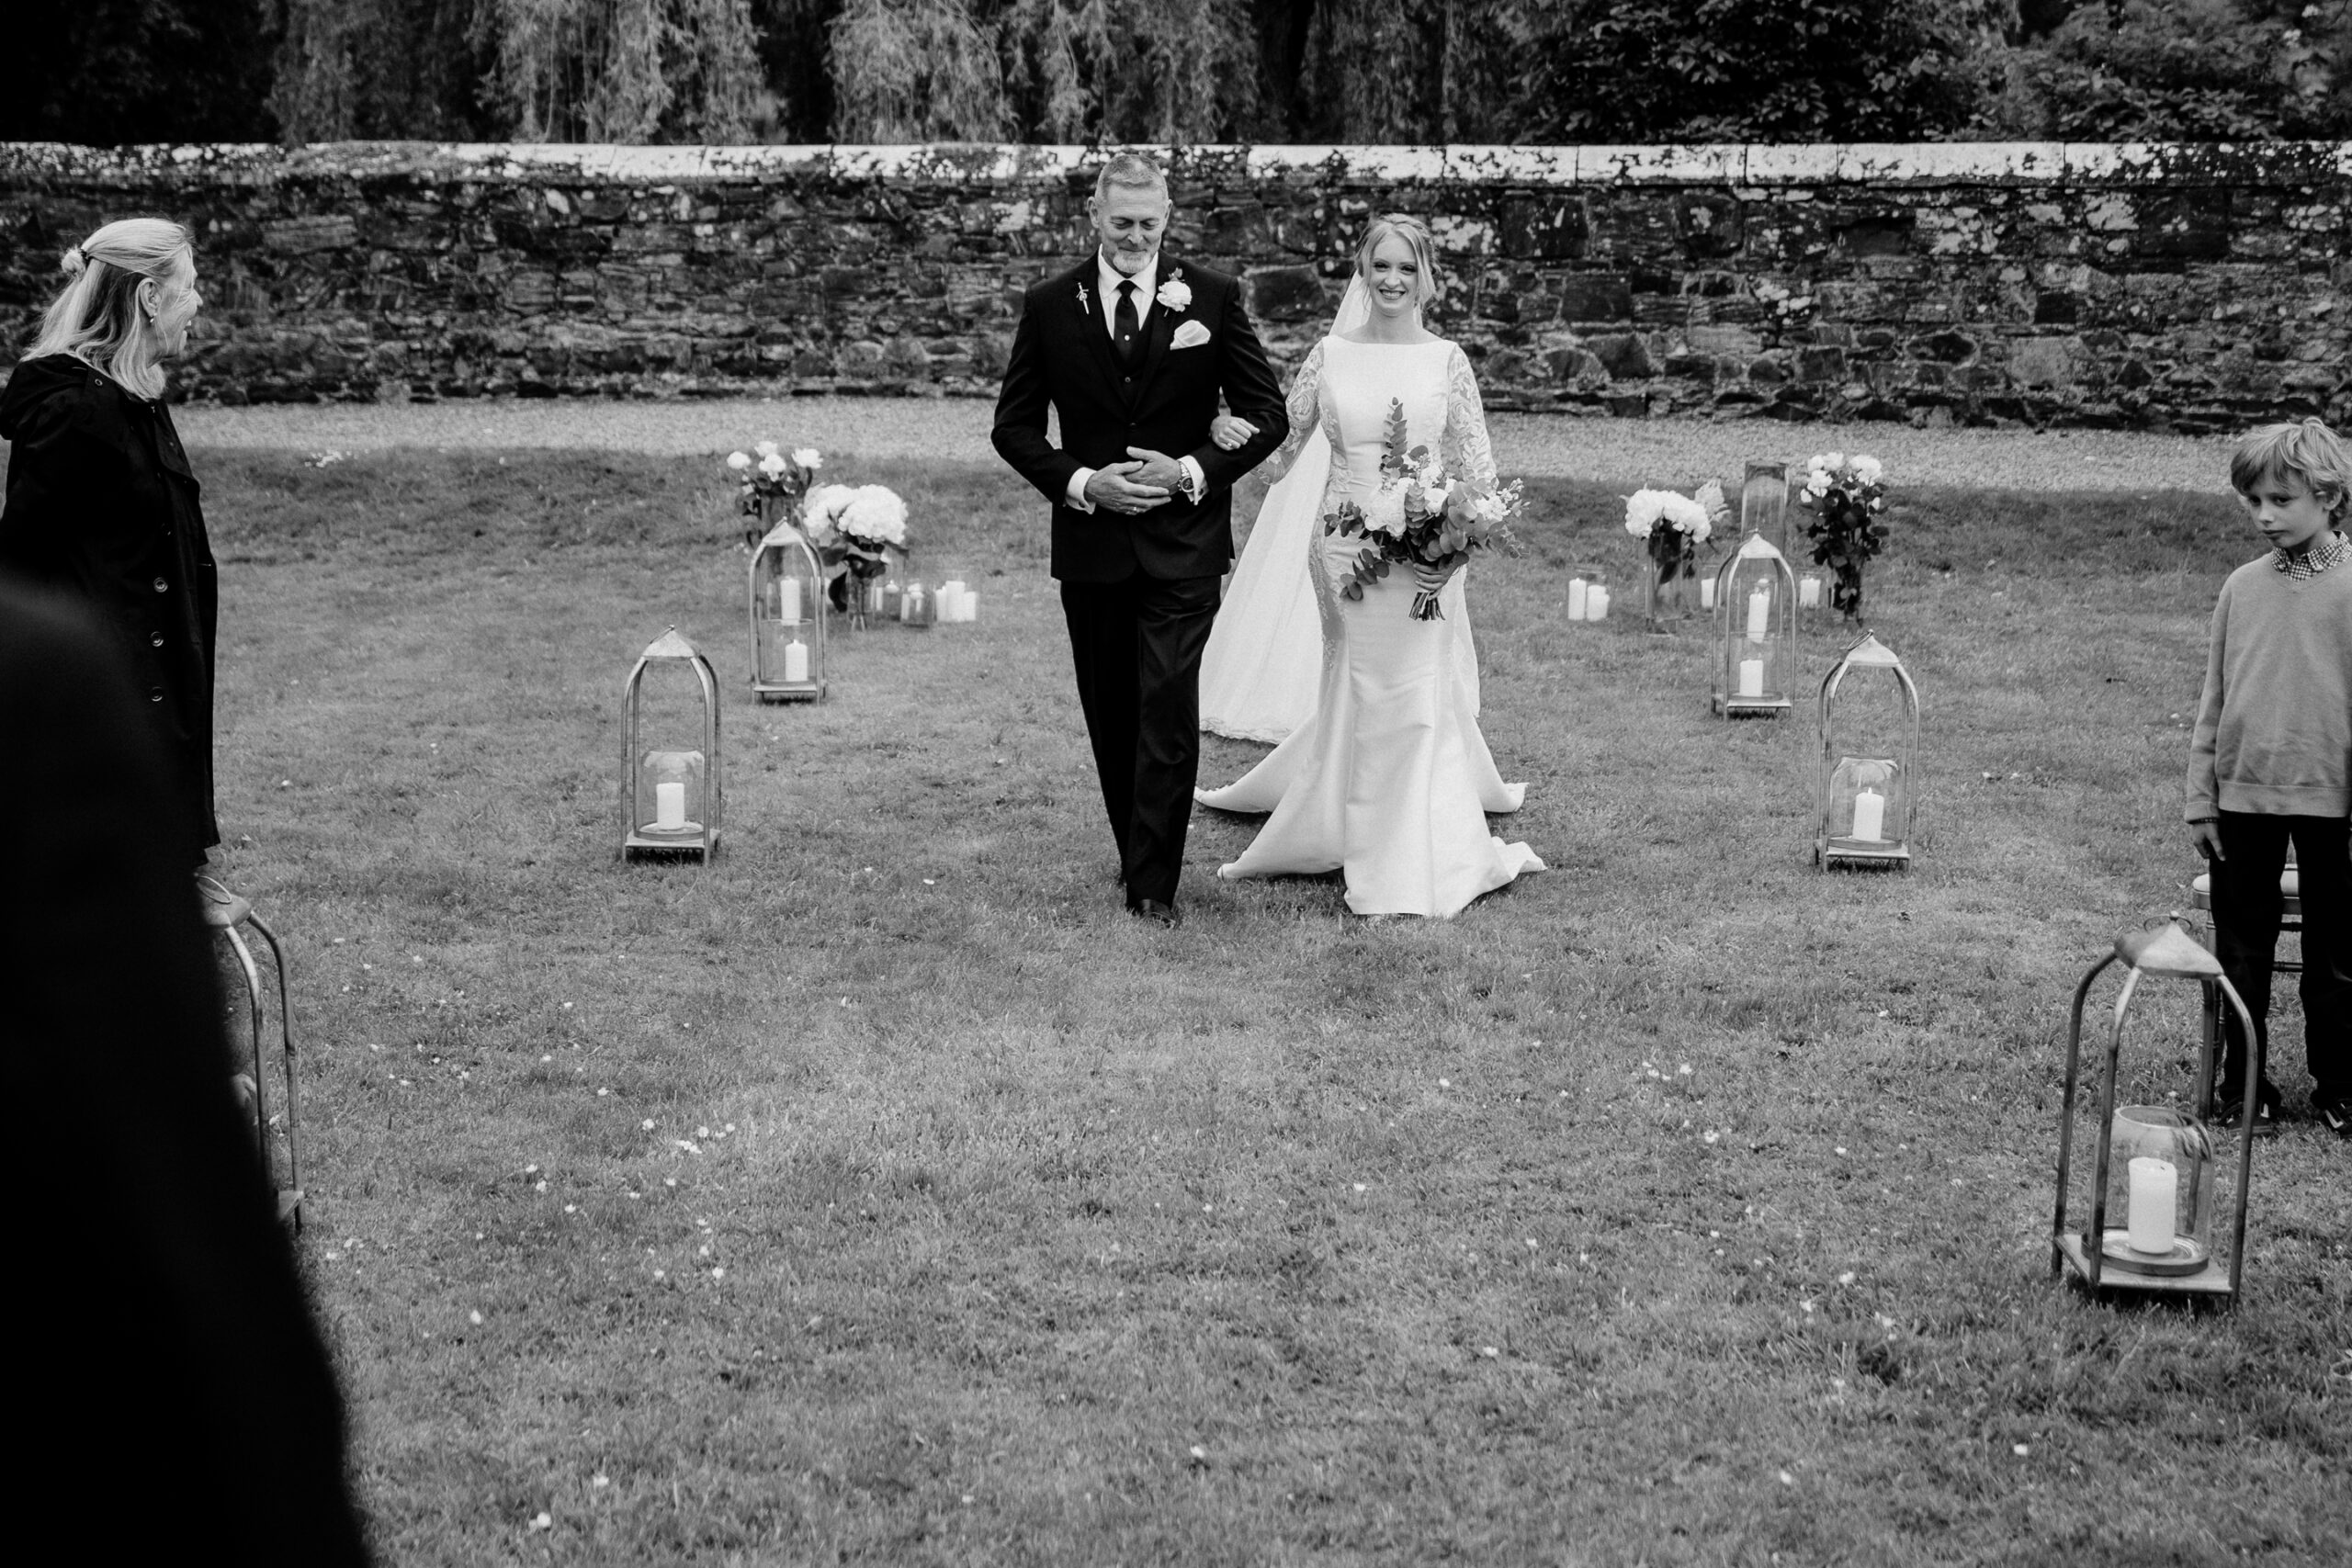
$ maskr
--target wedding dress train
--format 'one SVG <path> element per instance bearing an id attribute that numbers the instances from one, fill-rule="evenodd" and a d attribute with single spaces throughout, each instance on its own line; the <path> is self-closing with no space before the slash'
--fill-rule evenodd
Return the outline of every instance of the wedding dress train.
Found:
<path id="1" fill-rule="evenodd" d="M 1544 863 L 1523 843 L 1506 843 L 1489 834 L 1484 814 L 1517 811 L 1526 786 L 1503 783 L 1478 727 L 1475 662 L 1464 671 L 1466 614 L 1459 575 L 1445 590 L 1443 620 L 1413 621 L 1411 576 L 1398 570 L 1351 602 L 1340 592 L 1363 541 L 1326 537 L 1317 522 L 1301 547 L 1320 639 L 1319 672 L 1310 716 L 1236 784 L 1195 795 L 1215 809 L 1272 815 L 1250 848 L 1218 873 L 1227 878 L 1342 871 L 1352 912 L 1445 917 Z M 1361 502 L 1375 490 L 1391 399 L 1401 402 L 1415 443 L 1437 439 L 1450 470 L 1491 485 L 1495 470 L 1473 372 L 1458 347 L 1442 339 L 1417 344 L 1361 344 L 1332 335 L 1312 350 L 1290 395 L 1293 439 L 1276 462 L 1294 459 L 1318 433 L 1331 456 L 1316 514 L 1351 496 Z"/>

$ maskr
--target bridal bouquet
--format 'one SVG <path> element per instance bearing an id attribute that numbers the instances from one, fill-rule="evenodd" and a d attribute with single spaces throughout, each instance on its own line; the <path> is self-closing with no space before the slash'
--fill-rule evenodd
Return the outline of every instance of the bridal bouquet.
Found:
<path id="1" fill-rule="evenodd" d="M 1657 566 L 1660 584 L 1692 572 L 1697 547 L 1711 536 L 1717 524 L 1728 517 L 1728 507 L 1721 484 L 1710 479 L 1690 498 L 1670 491 L 1643 488 L 1626 499 L 1626 532 L 1645 541 L 1649 556 Z"/>
<path id="2" fill-rule="evenodd" d="M 808 491 L 823 462 L 820 454 L 813 448 L 797 448 L 786 456 L 775 441 L 760 441 L 752 453 L 735 451 L 725 461 L 739 483 L 740 512 L 764 523 L 772 511 L 790 506 Z"/>
<path id="3" fill-rule="evenodd" d="M 1465 562 L 1474 549 L 1511 549 L 1516 543 L 1508 524 L 1522 508 L 1520 481 L 1484 491 L 1467 479 L 1452 477 L 1424 446 L 1411 446 L 1401 400 L 1392 400 L 1380 470 L 1381 483 L 1368 508 L 1348 500 L 1323 519 L 1326 534 L 1366 538 L 1341 592 L 1350 600 L 1362 600 L 1363 590 L 1387 575 L 1392 563 L 1449 570 Z M 1436 592 L 1418 590 L 1409 613 L 1416 621 L 1442 618 Z"/>
<path id="4" fill-rule="evenodd" d="M 1799 502 L 1815 515 L 1805 527 L 1813 545 L 1813 560 L 1833 570 L 1832 602 L 1850 621 L 1860 615 L 1863 565 L 1883 549 L 1890 532 L 1881 518 L 1886 505 L 1881 462 L 1872 457 L 1833 453 L 1810 457 Z"/>

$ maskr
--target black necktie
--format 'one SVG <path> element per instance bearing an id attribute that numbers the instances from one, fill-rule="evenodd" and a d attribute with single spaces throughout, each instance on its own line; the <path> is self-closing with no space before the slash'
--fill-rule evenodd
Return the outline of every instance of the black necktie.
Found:
<path id="1" fill-rule="evenodd" d="M 1114 317 L 1114 341 L 1123 362 L 1132 363 L 1139 335 L 1139 320 L 1135 302 L 1136 284 L 1130 279 L 1124 279 L 1117 286 L 1118 299 Z"/>

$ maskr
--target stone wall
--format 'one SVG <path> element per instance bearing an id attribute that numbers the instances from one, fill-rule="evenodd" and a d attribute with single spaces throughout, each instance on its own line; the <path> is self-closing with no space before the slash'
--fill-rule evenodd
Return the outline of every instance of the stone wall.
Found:
<path id="1" fill-rule="evenodd" d="M 1423 213 L 1441 238 L 1451 279 L 1435 324 L 1466 346 L 1496 406 L 1585 412 L 2224 429 L 2282 414 L 2352 417 L 2340 284 L 2352 220 L 2352 147 L 2294 143 L 2238 147 L 1980 144 L 1648 148 L 1193 148 L 1176 151 L 1173 250 L 1248 277 L 1253 310 L 1278 360 L 1295 364 L 1334 310 L 1351 239 L 1371 211 Z M 151 211 L 187 221 L 198 233 L 209 314 L 179 386 L 220 401 L 543 395 L 707 396 L 753 391 L 992 394 L 1026 282 L 1083 253 L 1091 153 L 1073 147 L 645 148 L 390 144 L 96 149 L 0 144 L 0 322 L 21 346 L 56 284 L 56 254 L 106 218 Z"/>

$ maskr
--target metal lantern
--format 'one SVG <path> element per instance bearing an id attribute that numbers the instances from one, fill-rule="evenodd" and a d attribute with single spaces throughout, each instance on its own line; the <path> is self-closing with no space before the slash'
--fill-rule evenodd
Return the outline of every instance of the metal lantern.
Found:
<path id="1" fill-rule="evenodd" d="M 2212 954 L 2188 934 L 2175 917 L 2153 930 L 2127 933 L 2086 973 L 2074 995 L 2064 1085 L 2052 1242 L 2052 1273 L 2066 1275 L 2092 1293 L 2132 1292 L 2155 1295 L 2234 1299 L 2241 1286 L 2253 1137 L 2263 1054 L 2246 1009 Z M 2208 1130 L 2192 1117 L 2167 1106 L 2116 1106 L 2119 1065 L 2125 1022 L 2142 978 L 2147 976 L 2185 978 L 2221 992 L 2245 1026 L 2248 1042 L 2227 1260 L 2219 1256 L 2213 1228 L 2219 1168 Z M 2086 1229 L 2069 1229 L 2068 1205 L 2085 1005 L 2094 980 L 2119 959 L 2128 970 L 2115 1005 L 2094 1114 L 2099 1134 L 2090 1175 L 2091 1210 Z M 2199 1084 L 2210 1083 L 2212 1065 L 2211 1041 L 2199 1054 Z"/>
<path id="2" fill-rule="evenodd" d="M 1747 465 L 1739 499 L 1740 527 L 1743 535 L 1760 534 L 1786 557 L 1792 552 L 1788 532 L 1789 481 L 1785 464 L 1750 462 Z"/>
<path id="3" fill-rule="evenodd" d="M 624 759 L 621 795 L 623 813 L 622 858 L 658 852 L 695 854 L 707 864 L 719 842 L 722 790 L 719 767 L 719 715 L 717 681 L 713 668 L 673 626 L 643 652 L 628 679 L 624 702 Z M 649 746 L 645 737 L 646 678 L 650 671 L 658 681 L 674 683 L 679 673 L 691 672 L 700 702 L 700 748 L 690 748 L 681 736 L 663 735 L 664 745 Z"/>
<path id="4" fill-rule="evenodd" d="M 1719 649 L 1713 673 L 1713 711 L 1726 717 L 1779 713 L 1792 709 L 1795 671 L 1794 622 L 1794 579 L 1784 556 L 1760 534 L 1749 533 L 1716 570 L 1713 595 Z"/>
<path id="5" fill-rule="evenodd" d="M 1600 562 L 1586 561 L 1572 564 L 1567 589 L 1566 616 L 1571 622 L 1589 621 L 1599 622 L 1607 618 L 1611 604 L 1611 583 L 1608 568 Z"/>
<path id="6" fill-rule="evenodd" d="M 749 569 L 748 606 L 753 649 L 752 688 L 761 701 L 817 701 L 824 697 L 826 686 L 826 641 L 829 587 L 816 552 L 797 523 L 786 515 L 771 528 L 753 551 Z"/>
<path id="7" fill-rule="evenodd" d="M 1817 776 L 1815 858 L 1817 865 L 1896 865 L 1907 871 L 1911 856 L 1909 838 L 1916 792 L 1920 721 L 1917 686 L 1894 652 L 1867 631 L 1832 667 L 1821 682 L 1818 697 L 1819 764 Z M 1860 716 L 1855 710 L 1866 705 L 1877 711 Z M 1848 678 L 1859 677 L 1850 692 Z"/>
<path id="8" fill-rule="evenodd" d="M 299 1133 L 300 1108 L 296 1044 L 293 1039 L 288 967 L 279 940 L 245 897 L 232 894 L 210 876 L 199 874 L 197 880 L 205 896 L 198 901 L 204 924 L 221 934 L 232 954 L 244 987 L 243 1012 L 243 1040 L 232 1040 L 232 1060 L 242 1062 L 250 1043 L 251 1073 L 237 1072 L 232 1083 L 243 1116 L 248 1120 L 264 1168 L 275 1191 L 277 1218 L 300 1232 L 304 1194 L 301 1183 Z M 269 1110 L 269 1043 L 266 1028 L 266 991 L 252 947 L 239 928 L 248 927 L 266 942 L 274 970 L 277 998 L 277 1052 L 285 1095 L 282 1117 Z M 284 1147 L 282 1180 L 271 1131 L 281 1124 Z"/>

